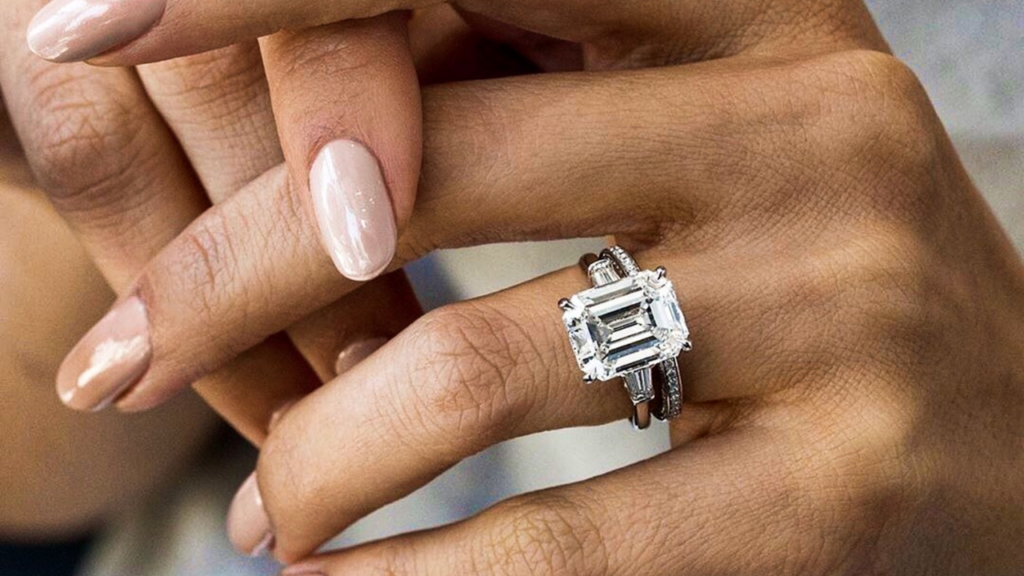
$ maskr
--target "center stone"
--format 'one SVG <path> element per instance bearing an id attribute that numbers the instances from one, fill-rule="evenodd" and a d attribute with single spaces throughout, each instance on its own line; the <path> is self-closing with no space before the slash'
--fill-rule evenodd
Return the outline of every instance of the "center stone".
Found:
<path id="1" fill-rule="evenodd" d="M 584 291 L 572 297 L 562 316 L 579 366 L 589 380 L 607 381 L 624 374 L 655 366 L 665 360 L 679 355 L 689 335 L 688 329 L 671 282 L 652 271 L 643 271 L 635 275 L 609 284 Z"/>

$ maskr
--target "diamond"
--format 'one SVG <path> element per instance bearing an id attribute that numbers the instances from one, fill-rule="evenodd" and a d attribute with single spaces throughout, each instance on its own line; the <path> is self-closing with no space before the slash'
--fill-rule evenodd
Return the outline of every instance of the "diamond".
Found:
<path id="1" fill-rule="evenodd" d="M 569 299 L 563 313 L 563 320 L 579 366 L 588 380 L 607 381 L 631 372 L 653 367 L 668 359 L 679 355 L 687 341 L 689 332 L 671 281 L 656 272 L 642 271 L 623 279 L 581 292 Z"/>

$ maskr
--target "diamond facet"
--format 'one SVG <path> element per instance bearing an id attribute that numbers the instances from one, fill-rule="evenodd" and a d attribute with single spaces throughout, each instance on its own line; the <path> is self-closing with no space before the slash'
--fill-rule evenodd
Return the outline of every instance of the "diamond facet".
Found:
<path id="1" fill-rule="evenodd" d="M 665 360 L 679 355 L 689 335 L 688 329 L 671 282 L 656 272 L 642 271 L 618 281 L 581 292 L 571 298 L 563 313 L 563 318 L 579 367 L 589 379 L 607 381 L 627 373 L 655 366 Z"/>

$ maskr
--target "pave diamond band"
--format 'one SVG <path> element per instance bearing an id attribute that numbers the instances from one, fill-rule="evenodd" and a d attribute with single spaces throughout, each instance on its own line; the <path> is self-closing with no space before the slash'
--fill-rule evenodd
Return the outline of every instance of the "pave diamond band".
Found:
<path id="1" fill-rule="evenodd" d="M 635 408 L 633 423 L 639 430 L 649 426 L 652 402 L 658 404 L 654 416 L 663 419 L 676 418 L 681 411 L 682 393 L 677 357 L 681 351 L 690 351 L 689 332 L 672 284 L 665 269 L 642 270 L 624 249 L 616 246 L 604 250 L 599 257 L 589 253 L 581 259 L 581 264 L 594 286 L 560 302 L 564 322 L 573 351 L 586 382 L 605 381 L 622 378 Z"/>

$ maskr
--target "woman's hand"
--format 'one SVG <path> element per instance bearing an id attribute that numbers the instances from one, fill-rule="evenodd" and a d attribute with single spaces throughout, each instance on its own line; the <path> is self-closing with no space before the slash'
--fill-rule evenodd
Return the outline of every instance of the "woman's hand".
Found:
<path id="1" fill-rule="evenodd" d="M 1024 528 L 1022 445 L 1024 280 L 1021 262 L 968 179 L 914 75 L 887 54 L 862 5 L 842 2 L 649 2 L 639 7 L 595 0 L 534 3 L 476 2 L 466 7 L 536 31 L 583 42 L 588 67 L 613 69 L 671 64 L 717 55 L 718 60 L 683 66 L 525 77 L 426 89 L 424 167 L 416 209 L 400 239 L 396 265 L 437 248 L 507 240 L 614 235 L 648 268 L 665 265 L 682 298 L 698 350 L 680 361 L 688 402 L 672 428 L 673 452 L 589 482 L 520 497 L 460 524 L 317 558 L 292 568 L 329 574 L 585 573 L 806 574 L 884 572 L 1018 574 L 1024 563 L 1017 536 Z M 297 561 L 355 520 L 422 485 L 456 462 L 496 442 L 539 431 L 607 422 L 629 415 L 629 401 L 619 385 L 583 387 L 554 302 L 587 286 L 575 267 L 492 296 L 430 313 L 354 369 L 297 403 L 275 426 L 261 454 L 258 477 L 236 501 L 235 516 L 269 528 L 278 558 Z M 255 200 L 230 200 L 199 219 L 145 268 L 134 289 L 147 307 L 154 354 L 145 375 L 124 402 L 150 407 L 174 390 L 174 365 L 214 366 L 232 357 L 219 343 L 253 343 L 355 287 L 332 274 L 309 217 L 271 209 L 287 199 L 254 190 Z M 174 9 L 151 31 L 110 60 L 171 51 L 167 35 L 200 3 L 170 0 Z M 213 240 L 208 274 L 182 274 L 197 233 Z M 365 3 L 309 3 L 333 11 L 316 18 L 369 15 L 382 7 Z M 206 15 L 233 7 L 203 2 Z M 217 17 L 203 31 L 238 19 Z M 210 306 L 182 306 L 197 295 Z"/>
<path id="2" fill-rule="evenodd" d="M 642 267 L 667 266 L 687 314 L 697 350 L 680 360 L 688 403 L 672 428 L 673 452 L 591 481 L 516 498 L 460 524 L 320 557 L 298 567 L 326 574 L 836 574 L 1018 574 L 1024 565 L 1018 534 L 1024 531 L 1024 443 L 1019 427 L 1024 415 L 1024 273 L 1020 260 L 972 186 L 914 76 L 896 60 L 877 52 L 853 51 L 786 61 L 723 61 L 686 67 L 599 75 L 536 77 L 442 88 L 426 92 L 426 170 L 411 245 L 479 242 L 480 229 L 504 238 L 610 234 L 638 251 Z M 602 423 L 627 416 L 631 406 L 618 384 L 583 386 L 554 302 L 587 286 L 575 267 L 501 293 L 430 313 L 351 372 L 298 403 L 273 429 L 259 459 L 258 482 L 280 559 L 294 562 L 360 517 L 424 484 L 461 459 L 502 440 L 551 429 Z M 457 153 L 471 142 L 477 161 L 468 167 Z M 235 503 L 255 515 L 253 500 Z"/>
<path id="3" fill-rule="evenodd" d="M 291 133 L 310 116 L 306 100 L 317 93 L 306 89 L 306 78 L 290 79 L 292 62 L 321 58 L 322 68 L 332 67 L 332 99 L 318 109 L 324 137 L 358 139 L 377 151 L 388 171 L 385 181 L 401 203 L 411 204 L 419 167 L 420 143 L 419 95 L 407 45 L 405 16 L 395 14 L 364 22 L 334 26 L 334 34 L 345 38 L 346 51 L 324 50 L 321 31 L 293 32 L 286 37 L 269 39 L 261 49 L 254 40 L 191 58 L 130 69 L 104 69 L 81 65 L 52 65 L 32 55 L 25 44 L 25 30 L 40 2 L 19 0 L 2 5 L 0 16 L 5 32 L 0 53 L 0 83 L 35 174 L 55 205 L 73 225 L 113 287 L 124 291 L 144 263 L 209 206 L 246 187 L 287 188 L 278 128 L 286 144 L 295 148 Z M 295 328 L 296 344 L 318 372 L 314 373 L 284 335 L 278 335 L 197 386 L 204 396 L 249 438 L 260 441 L 272 412 L 321 383 L 317 377 L 333 378 L 339 353 L 351 345 L 390 336 L 413 319 L 419 310 L 405 280 L 400 274 L 374 282 L 375 287 L 324 312 L 333 322 Z M 87 410 L 110 400 L 111 390 L 83 393 L 65 383 L 63 393 L 69 405 Z M 380 306 L 393 311 L 383 326 L 379 315 L 363 312 Z M 386 237 L 375 244 L 381 257 L 388 257 Z M 295 107 L 306 107 L 307 117 L 296 119 Z M 269 83 L 264 74 L 264 63 L 275 78 Z M 70 51 L 58 59 L 72 60 Z M 271 111 L 271 94 L 278 107 Z"/>

